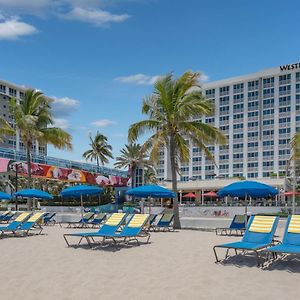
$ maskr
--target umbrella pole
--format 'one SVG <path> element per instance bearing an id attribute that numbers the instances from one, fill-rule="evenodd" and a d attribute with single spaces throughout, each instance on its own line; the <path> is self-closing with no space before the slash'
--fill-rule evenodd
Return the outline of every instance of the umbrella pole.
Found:
<path id="1" fill-rule="evenodd" d="M 83 196 L 81 193 L 81 216 L 83 220 Z"/>
<path id="2" fill-rule="evenodd" d="M 247 193 L 245 196 L 245 225 L 247 225 Z"/>

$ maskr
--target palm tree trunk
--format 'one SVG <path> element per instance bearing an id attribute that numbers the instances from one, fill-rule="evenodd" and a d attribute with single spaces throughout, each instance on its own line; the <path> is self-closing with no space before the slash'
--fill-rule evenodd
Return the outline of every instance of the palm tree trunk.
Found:
<path id="1" fill-rule="evenodd" d="M 176 162 L 175 143 L 173 136 L 171 136 L 170 139 L 170 143 L 169 147 L 170 157 L 171 170 L 172 180 L 172 187 L 173 193 L 174 191 L 176 195 L 174 199 L 173 200 L 173 206 L 174 220 L 173 225 L 174 229 L 181 229 L 181 226 L 179 216 L 178 198 L 177 195 L 177 179 Z"/>
<path id="2" fill-rule="evenodd" d="M 131 166 L 131 175 L 130 173 L 131 179 L 131 187 L 134 188 L 135 186 L 135 167 Z"/>
<path id="3" fill-rule="evenodd" d="M 29 188 L 29 190 L 32 186 L 31 166 L 31 143 L 29 142 L 26 143 L 27 161 L 27 169 L 28 175 L 27 188 Z M 27 202 L 28 210 L 31 210 L 32 208 L 32 199 L 28 199 Z"/>

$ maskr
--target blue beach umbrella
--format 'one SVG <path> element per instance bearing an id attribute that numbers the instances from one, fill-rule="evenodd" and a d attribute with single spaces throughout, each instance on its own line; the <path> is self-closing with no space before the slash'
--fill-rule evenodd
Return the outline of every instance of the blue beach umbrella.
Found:
<path id="1" fill-rule="evenodd" d="M 22 197 L 42 199 L 48 200 L 53 199 L 53 196 L 50 194 L 44 191 L 36 189 L 23 189 L 13 194 L 13 196 L 20 197 Z"/>
<path id="2" fill-rule="evenodd" d="M 138 187 L 128 190 L 125 194 L 139 198 L 175 198 L 176 194 L 173 192 L 167 189 L 157 185 L 146 185 Z M 150 213 L 151 205 L 150 203 L 149 209 L 149 213 Z"/>
<path id="3" fill-rule="evenodd" d="M 261 183 L 254 181 L 240 181 L 231 184 L 225 187 L 218 191 L 217 196 L 220 197 L 224 197 L 229 196 L 234 197 L 245 198 L 246 205 L 245 208 L 245 214 L 247 214 L 247 197 L 257 198 L 262 197 L 274 196 L 278 194 L 278 190 L 271 186 Z"/>
<path id="4" fill-rule="evenodd" d="M 0 191 L 0 200 L 10 200 L 11 198 L 12 197 L 8 194 Z"/>
<path id="5" fill-rule="evenodd" d="M 80 197 L 81 201 L 81 212 L 83 218 L 83 196 L 96 195 L 100 195 L 103 191 L 103 189 L 97 186 L 85 185 L 79 185 L 75 186 L 69 187 L 65 189 L 60 193 L 62 197 Z"/>
<path id="6" fill-rule="evenodd" d="M 157 185 L 146 185 L 138 187 L 128 190 L 125 194 L 132 196 L 134 196 L 140 198 L 145 198 L 149 197 L 156 198 L 175 198 L 176 194 L 173 192 L 167 189 Z"/>

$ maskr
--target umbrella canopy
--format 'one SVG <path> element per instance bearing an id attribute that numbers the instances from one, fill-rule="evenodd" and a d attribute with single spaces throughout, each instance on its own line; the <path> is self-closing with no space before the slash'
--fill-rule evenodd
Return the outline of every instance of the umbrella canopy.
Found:
<path id="1" fill-rule="evenodd" d="M 88 196 L 89 195 L 98 195 L 102 193 L 103 191 L 103 189 L 99 187 L 95 186 L 87 185 L 76 185 L 78 186 L 69 187 L 63 190 L 62 189 L 61 196 L 66 197 L 79 197 L 84 195 Z"/>
<path id="2" fill-rule="evenodd" d="M 300 192 L 294 191 L 296 192 L 292 191 L 287 191 L 289 192 L 284 192 L 284 195 L 287 196 L 291 196 L 296 195 L 294 196 L 299 195 L 300 195 Z"/>
<path id="3" fill-rule="evenodd" d="M 252 197 L 253 198 L 261 197 L 274 196 L 278 194 L 278 190 L 271 186 L 261 183 L 253 181 L 240 181 L 231 184 L 218 191 L 217 196 L 220 197 L 224 197 L 228 196 L 235 197 L 240 197 L 244 198 L 248 196 Z"/>
<path id="4" fill-rule="evenodd" d="M 36 189 L 24 189 L 12 194 L 15 196 L 31 198 L 46 199 L 53 199 L 53 196 L 47 192 Z"/>
<path id="5" fill-rule="evenodd" d="M 211 197 L 214 198 L 212 197 L 217 197 L 217 193 L 216 193 L 212 191 L 208 192 L 203 194 L 204 197 Z"/>
<path id="6" fill-rule="evenodd" d="M 10 200 L 11 198 L 12 197 L 8 194 L 0 191 L 0 199 L 3 200 Z"/>
<path id="7" fill-rule="evenodd" d="M 157 185 L 146 185 L 138 187 L 128 190 L 125 194 L 132 196 L 134 196 L 140 198 L 145 198 L 149 197 L 158 198 L 172 198 L 176 197 L 176 194 L 173 192 L 167 189 Z"/>
<path id="8" fill-rule="evenodd" d="M 195 194 L 193 193 L 190 193 L 186 194 L 183 196 L 181 197 L 184 198 L 196 198 Z"/>

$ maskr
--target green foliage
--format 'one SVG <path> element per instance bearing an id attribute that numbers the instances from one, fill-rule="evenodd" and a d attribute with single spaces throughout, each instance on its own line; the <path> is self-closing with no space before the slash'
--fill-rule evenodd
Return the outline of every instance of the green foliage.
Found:
<path id="1" fill-rule="evenodd" d="M 90 138 L 90 146 L 92 148 L 88 150 L 83 153 L 83 157 L 87 160 L 93 161 L 96 160 L 98 166 L 100 165 L 100 161 L 102 165 L 103 165 L 109 162 L 109 158 L 113 158 L 112 151 L 112 146 L 108 144 L 107 139 L 107 137 L 98 132 L 97 132 L 94 138 L 90 135 L 89 140 Z"/>

